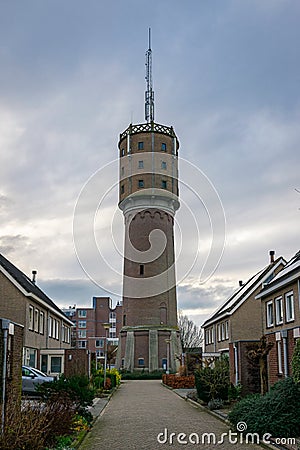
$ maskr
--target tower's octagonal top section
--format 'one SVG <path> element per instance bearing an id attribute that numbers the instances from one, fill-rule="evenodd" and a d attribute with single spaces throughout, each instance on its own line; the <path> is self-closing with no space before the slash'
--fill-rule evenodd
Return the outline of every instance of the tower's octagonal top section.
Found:
<path id="1" fill-rule="evenodd" d="M 179 143 L 173 128 L 152 122 L 135 125 L 131 125 L 120 135 L 119 148 L 120 171 L 119 178 L 119 205 L 122 210 L 122 203 L 127 199 L 138 194 L 145 194 L 155 190 L 155 197 L 171 197 L 173 201 L 175 197 L 178 204 L 178 155 Z"/>

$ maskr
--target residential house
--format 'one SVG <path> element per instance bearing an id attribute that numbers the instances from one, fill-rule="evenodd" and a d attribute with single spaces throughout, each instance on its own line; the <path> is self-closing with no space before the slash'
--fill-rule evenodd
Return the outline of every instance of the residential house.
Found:
<path id="1" fill-rule="evenodd" d="M 205 322 L 202 326 L 204 330 L 204 350 L 203 357 L 217 357 L 222 354 L 227 354 L 229 357 L 231 382 L 235 385 L 239 383 L 243 386 L 244 393 L 259 391 L 259 378 L 258 367 L 253 366 L 247 357 L 247 350 L 254 342 L 258 342 L 263 333 L 261 306 L 255 299 L 256 295 L 261 291 L 263 285 L 271 280 L 286 264 L 285 260 L 281 257 L 275 259 L 273 250 L 271 251 L 269 264 L 253 276 L 245 283 L 240 282 L 238 288 Z"/>
<path id="2" fill-rule="evenodd" d="M 33 279 L 31 279 L 4 257 L 0 253 L 0 316 L 24 327 L 23 342 L 23 364 L 38 368 L 47 373 L 53 375 L 61 374 L 64 370 L 65 358 L 65 350 L 71 348 L 71 331 L 72 323 L 55 303 L 36 285 L 35 279 L 36 271 L 33 272 Z"/>
<path id="3" fill-rule="evenodd" d="M 268 356 L 268 377 L 269 385 L 273 384 L 279 380 L 292 374 L 291 362 L 296 340 L 300 338 L 300 250 L 286 265 L 256 296 L 257 302 L 261 302 L 262 306 L 262 314 L 263 332 L 267 338 L 267 342 L 272 342 L 273 346 Z"/>

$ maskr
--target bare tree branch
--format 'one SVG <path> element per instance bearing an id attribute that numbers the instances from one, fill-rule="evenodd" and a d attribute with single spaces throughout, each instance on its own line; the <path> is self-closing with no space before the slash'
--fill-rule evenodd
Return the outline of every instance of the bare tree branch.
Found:
<path id="1" fill-rule="evenodd" d="M 197 348 L 201 346 L 203 341 L 203 336 L 201 328 L 196 325 L 196 324 L 180 311 L 178 317 L 178 325 L 180 333 L 181 342 L 183 350 L 190 348 Z"/>

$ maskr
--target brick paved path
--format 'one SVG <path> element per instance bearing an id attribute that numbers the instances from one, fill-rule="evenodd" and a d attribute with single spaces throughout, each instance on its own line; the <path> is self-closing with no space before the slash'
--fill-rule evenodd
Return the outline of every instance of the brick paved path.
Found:
<path id="1" fill-rule="evenodd" d="M 215 433 L 216 441 L 220 440 L 222 434 L 230 431 L 225 424 L 208 413 L 194 406 L 163 386 L 159 380 L 151 381 L 126 381 L 122 382 L 120 389 L 114 394 L 101 416 L 97 419 L 92 430 L 87 436 L 78 450 L 127 450 L 186 449 L 217 448 L 227 450 L 242 449 L 257 450 L 262 448 L 256 445 L 241 443 L 231 444 L 226 436 L 222 445 L 208 443 L 208 437 L 206 437 L 205 444 L 201 443 L 202 433 Z M 178 437 L 183 441 L 189 438 L 190 433 L 197 433 L 200 439 L 200 444 L 178 444 L 177 439 L 178 433 L 185 433 L 188 437 Z M 168 430 L 168 442 L 164 444 L 157 441 L 158 434 L 163 433 L 160 437 L 162 443 L 165 438 L 164 429 Z M 170 433 L 177 433 L 172 440 L 170 445 Z M 195 443 L 196 436 L 191 436 Z"/>

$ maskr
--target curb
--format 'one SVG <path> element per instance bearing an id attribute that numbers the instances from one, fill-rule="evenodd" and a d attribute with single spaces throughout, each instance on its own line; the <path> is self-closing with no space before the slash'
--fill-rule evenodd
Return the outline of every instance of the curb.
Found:
<path id="1" fill-rule="evenodd" d="M 182 396 L 178 393 L 173 388 L 162 383 L 162 385 L 172 391 L 178 396 L 182 399 L 190 403 L 194 406 L 207 413 L 226 424 L 228 426 L 230 426 L 230 423 L 228 419 L 220 414 L 217 413 L 209 409 L 195 401 L 185 396 L 185 397 Z M 266 449 L 275 450 L 275 449 L 286 450 L 286 448 L 275 445 L 271 445 L 263 443 L 260 443 L 259 446 Z"/>

